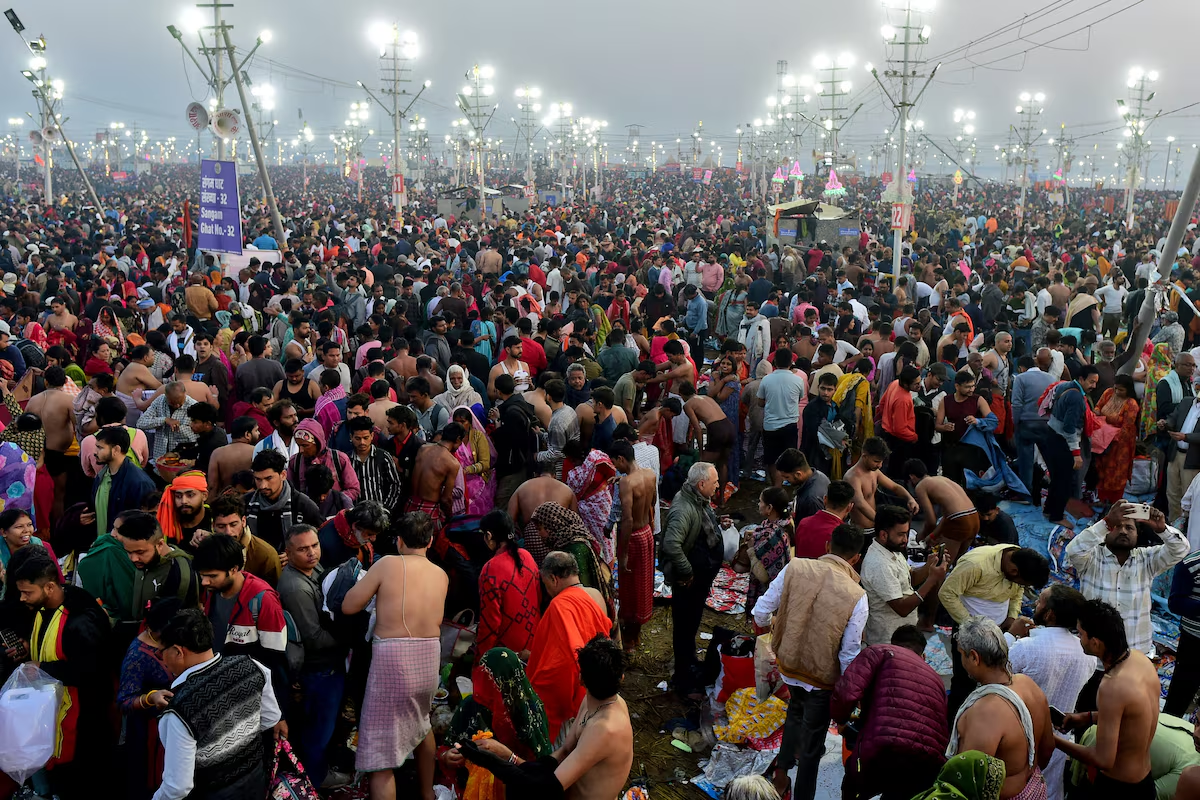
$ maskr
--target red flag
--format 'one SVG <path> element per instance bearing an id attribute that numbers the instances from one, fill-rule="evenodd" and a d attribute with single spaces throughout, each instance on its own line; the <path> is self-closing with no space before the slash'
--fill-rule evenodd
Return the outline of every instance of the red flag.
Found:
<path id="1" fill-rule="evenodd" d="M 1113 213 L 1115 206 L 1115 198 L 1112 196 L 1106 196 L 1104 200 L 1103 208 L 1105 213 Z"/>
<path id="2" fill-rule="evenodd" d="M 189 249 L 192 247 L 192 232 L 190 206 L 190 201 L 185 199 L 183 211 L 183 235 L 185 247 Z"/>
<path id="3" fill-rule="evenodd" d="M 1179 205 L 1179 200 L 1171 200 L 1166 203 L 1164 210 L 1164 217 L 1168 220 L 1172 220 L 1177 212 Z"/>

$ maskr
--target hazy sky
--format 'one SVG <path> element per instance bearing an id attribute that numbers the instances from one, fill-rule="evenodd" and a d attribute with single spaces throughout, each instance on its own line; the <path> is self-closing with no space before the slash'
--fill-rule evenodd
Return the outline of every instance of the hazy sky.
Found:
<path id="1" fill-rule="evenodd" d="M 542 102 L 570 101 L 577 115 L 607 119 L 610 161 L 627 145 L 626 124 L 643 124 L 642 143 L 685 140 L 702 120 L 705 138 L 721 146 L 726 166 L 735 160 L 737 125 L 767 116 L 766 97 L 776 91 L 776 60 L 787 60 L 794 74 L 813 74 L 813 56 L 848 51 L 856 56 L 849 107 L 863 106 L 842 133 L 843 146 L 865 155 L 894 123 L 894 114 L 861 64 L 870 61 L 881 67 L 888 56 L 878 31 L 888 19 L 881 3 L 871 0 L 813 3 L 616 0 L 603 4 L 463 0 L 456 3 L 407 5 L 400 25 L 421 37 L 414 78 L 434 81 L 414 110 L 428 117 L 432 137 L 440 142 L 456 114 L 453 96 L 473 63 L 491 64 L 500 107 L 487 134 L 513 142 L 514 88 L 526 83 L 543 89 Z M 1013 0 L 1005 3 L 941 0 L 923 20 L 933 31 L 923 56 L 945 62 L 916 112 L 930 135 L 944 145 L 954 133 L 953 108 L 975 110 L 980 161 L 994 157 L 993 144 L 1005 144 L 1021 90 L 1047 94 L 1041 125 L 1055 135 L 1063 122 L 1077 138 L 1076 155 L 1116 156 L 1121 135 L 1115 100 L 1126 95 L 1126 71 L 1135 64 L 1161 72 L 1150 111 L 1168 111 L 1200 101 L 1200 89 L 1185 77 L 1200 19 L 1200 3 L 1184 0 Z M 148 130 L 151 140 L 190 135 L 183 113 L 188 101 L 207 99 L 209 87 L 164 28 L 181 23 L 192 6 L 174 2 L 65 0 L 51 6 L 26 1 L 15 6 L 30 35 L 45 34 L 52 76 L 65 80 L 67 129 L 74 140 L 85 143 L 113 120 Z M 248 48 L 264 27 L 275 34 L 248 69 L 255 83 L 269 82 L 277 89 L 275 117 L 287 139 L 299 128 L 298 108 L 324 143 L 341 126 L 351 102 L 365 99 L 355 80 L 379 86 L 377 51 L 366 39 L 371 22 L 390 21 L 400 6 L 367 0 L 296 2 L 243 3 L 225 11 L 237 46 Z M 0 120 L 35 110 L 21 74 L 29 58 L 7 28 L 0 58 Z M 1200 138 L 1199 105 L 1154 122 L 1146 136 L 1153 142 L 1150 175 L 1162 175 L 1167 134 L 1188 151 Z M 382 129 L 388 124 L 378 112 L 370 124 Z M 225 102 L 238 101 L 231 86 Z M 1045 146 L 1043 164 L 1054 157 Z"/>

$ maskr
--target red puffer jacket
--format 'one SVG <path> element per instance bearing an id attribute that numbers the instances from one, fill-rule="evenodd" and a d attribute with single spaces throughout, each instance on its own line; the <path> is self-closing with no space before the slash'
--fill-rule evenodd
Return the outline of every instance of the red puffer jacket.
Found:
<path id="1" fill-rule="evenodd" d="M 859 654 L 836 684 L 831 701 L 831 716 L 838 724 L 848 720 L 856 706 L 862 706 L 858 752 L 861 761 L 868 764 L 882 752 L 905 754 L 942 763 L 949 739 L 946 692 L 942 679 L 919 655 L 899 645 L 881 644 L 867 647 Z"/>

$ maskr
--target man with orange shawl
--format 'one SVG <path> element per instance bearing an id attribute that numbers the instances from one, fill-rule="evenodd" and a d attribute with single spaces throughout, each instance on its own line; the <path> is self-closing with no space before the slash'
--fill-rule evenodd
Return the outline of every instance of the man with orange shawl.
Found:
<path id="1" fill-rule="evenodd" d="M 192 541 L 197 529 L 211 532 L 212 527 L 209 507 L 206 503 L 208 496 L 207 478 L 203 472 L 190 471 L 179 474 L 164 490 L 156 512 L 157 519 L 168 544 L 177 545 L 192 555 L 196 548 Z"/>
<path id="2" fill-rule="evenodd" d="M 530 684 L 544 704 L 548 723 L 550 741 L 556 741 L 564 724 L 570 720 L 582 703 L 585 692 L 580 680 L 577 651 L 597 634 L 609 635 L 612 624 L 606 613 L 604 598 L 598 590 L 585 587 L 581 584 L 578 565 L 572 555 L 556 550 L 547 555 L 540 568 L 543 585 L 552 599 L 537 628 L 531 648 L 527 672 Z"/>

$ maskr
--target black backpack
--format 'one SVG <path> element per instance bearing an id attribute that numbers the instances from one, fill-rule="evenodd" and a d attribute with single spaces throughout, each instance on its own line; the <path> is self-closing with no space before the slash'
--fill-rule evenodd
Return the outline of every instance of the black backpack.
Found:
<path id="1" fill-rule="evenodd" d="M 45 368 L 47 361 L 44 352 L 32 341 L 25 339 L 18 339 L 15 343 L 25 362 L 28 368 L 37 368 L 41 369 Z"/>

